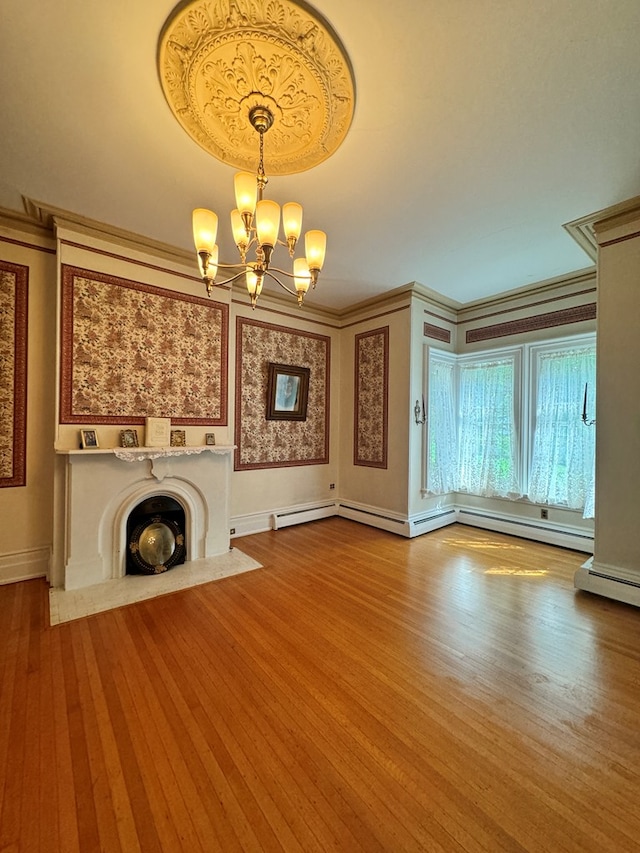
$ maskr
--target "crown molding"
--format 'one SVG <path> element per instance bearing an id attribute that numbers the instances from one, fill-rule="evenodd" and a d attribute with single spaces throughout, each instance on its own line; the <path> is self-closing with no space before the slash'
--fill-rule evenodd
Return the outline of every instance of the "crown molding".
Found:
<path id="1" fill-rule="evenodd" d="M 150 253 L 157 257 L 183 265 L 193 266 L 193 253 L 130 231 L 106 224 L 61 208 L 38 201 L 23 197 L 24 206 L 30 219 L 37 222 L 54 235 L 58 227 L 66 227 L 91 238 L 98 239 L 146 254 Z"/>
<path id="2" fill-rule="evenodd" d="M 493 297 L 476 300 L 462 305 L 458 311 L 459 319 L 467 314 L 490 308 L 495 308 L 520 299 L 524 296 L 531 297 L 547 295 L 549 291 L 556 291 L 560 288 L 565 287 L 582 286 L 587 283 L 596 285 L 596 271 L 595 267 L 584 268 L 584 269 L 504 292 Z"/>
<path id="3" fill-rule="evenodd" d="M 604 231 L 624 225 L 637 218 L 640 214 L 640 196 L 636 196 L 622 202 L 572 221 L 563 226 L 595 263 L 597 259 L 598 247 L 598 235 Z"/>
<path id="4" fill-rule="evenodd" d="M 51 241 L 53 237 L 51 229 L 27 212 L 23 213 L 8 208 L 0 207 L 0 226 L 21 231 Z"/>
<path id="5" fill-rule="evenodd" d="M 372 311 L 396 309 L 411 306 L 413 299 L 426 303 L 431 307 L 455 314 L 457 321 L 480 309 L 499 307 L 525 296 L 538 296 L 563 287 L 573 287 L 595 282 L 596 267 L 590 267 L 578 271 L 504 292 L 496 296 L 462 304 L 414 281 L 341 309 L 334 309 L 327 306 L 305 303 L 305 319 L 331 324 L 337 328 L 360 320 L 365 321 Z M 195 266 L 192 252 L 35 200 L 22 197 L 26 213 L 0 208 L 0 225 L 27 232 L 50 240 L 55 238 L 56 228 L 67 228 L 90 237 L 190 268 Z M 631 219 L 640 213 L 640 197 L 584 218 L 598 223 L 598 227 L 607 227 L 621 217 Z M 263 294 L 270 299 L 272 310 L 292 316 L 300 316 L 297 307 L 293 308 L 288 298 L 278 293 Z M 194 270 L 194 280 L 198 277 Z"/>

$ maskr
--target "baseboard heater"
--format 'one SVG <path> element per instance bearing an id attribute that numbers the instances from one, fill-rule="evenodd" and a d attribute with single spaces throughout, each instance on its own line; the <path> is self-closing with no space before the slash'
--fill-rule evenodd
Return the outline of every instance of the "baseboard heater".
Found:
<path id="1" fill-rule="evenodd" d="M 623 584 L 631 587 L 640 589 L 640 583 L 608 574 L 597 571 L 589 570 L 589 575 L 605 580 Z"/>
<path id="2" fill-rule="evenodd" d="M 405 520 L 395 518 L 384 515 L 380 513 L 376 513 L 368 510 L 364 510 L 360 508 L 354 507 L 341 503 L 339 508 L 360 514 L 368 515 L 379 519 L 397 524 L 402 526 L 406 524 Z"/>
<path id="3" fill-rule="evenodd" d="M 274 530 L 280 529 L 289 526 L 332 516 L 337 513 L 336 502 L 331 503 L 273 513 L 272 518 L 272 525 Z"/>
<path id="4" fill-rule="evenodd" d="M 456 509 L 451 509 L 442 512 L 431 514 L 419 519 L 412 520 L 411 524 L 415 527 L 426 524 L 430 524 L 443 518 L 447 516 L 456 516 Z"/>
<path id="5" fill-rule="evenodd" d="M 587 546 L 586 550 L 591 550 L 593 542 L 593 536 L 574 532 L 564 529 L 525 522 L 517 519 L 503 518 L 486 513 L 474 512 L 461 509 L 457 511 L 459 523 L 465 523 L 465 516 L 469 519 L 469 524 L 473 525 L 472 519 L 478 519 L 478 526 L 482 526 L 481 522 L 489 521 L 503 526 L 507 526 L 519 529 L 524 528 L 536 532 L 539 536 L 543 535 L 566 538 L 570 541 L 574 541 L 576 545 L 580 544 L 579 550 L 583 550 Z M 526 532 L 522 537 L 527 538 Z"/>

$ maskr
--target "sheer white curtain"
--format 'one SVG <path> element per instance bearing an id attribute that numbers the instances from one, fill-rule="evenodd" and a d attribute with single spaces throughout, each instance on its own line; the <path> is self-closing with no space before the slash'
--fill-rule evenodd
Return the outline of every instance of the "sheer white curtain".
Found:
<path id="1" fill-rule="evenodd" d="M 581 418 L 586 384 L 589 390 L 588 418 L 593 420 L 595 409 L 595 346 L 586 347 L 539 353 L 537 366 L 536 409 L 532 459 L 529 481 L 529 499 L 536 503 L 547 503 L 577 509 L 584 507 L 584 517 L 594 517 L 595 425 L 585 426 Z"/>
<path id="2" fill-rule="evenodd" d="M 457 437 L 455 403 L 455 362 L 443 359 L 432 353 L 429 360 L 428 417 L 427 489 L 430 493 L 443 494 L 457 490 Z"/>
<path id="3" fill-rule="evenodd" d="M 460 364 L 459 385 L 459 490 L 481 495 L 515 498 L 522 496 L 518 472 L 518 440 L 515 418 L 515 359 L 509 355 L 502 358 Z"/>

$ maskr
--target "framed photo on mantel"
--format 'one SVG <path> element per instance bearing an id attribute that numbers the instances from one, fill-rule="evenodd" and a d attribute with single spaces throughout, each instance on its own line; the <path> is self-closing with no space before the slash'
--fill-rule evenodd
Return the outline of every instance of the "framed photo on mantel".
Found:
<path id="1" fill-rule="evenodd" d="M 166 447 L 170 446 L 171 430 L 171 418 L 159 418 L 147 417 L 145 420 L 145 446 L 150 447 Z"/>

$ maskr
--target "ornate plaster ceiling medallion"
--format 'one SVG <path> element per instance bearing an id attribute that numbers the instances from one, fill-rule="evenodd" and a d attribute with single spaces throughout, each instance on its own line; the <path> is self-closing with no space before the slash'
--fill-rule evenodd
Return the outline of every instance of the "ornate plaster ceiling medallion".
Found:
<path id="1" fill-rule="evenodd" d="M 167 101 L 178 121 L 191 137 L 215 158 L 245 170 L 256 167 L 256 132 L 248 117 L 254 107 L 266 107 L 275 119 L 268 135 L 267 164 L 269 175 L 285 175 L 307 170 L 328 158 L 342 143 L 351 123 L 355 101 L 355 86 L 350 62 L 342 45 L 329 24 L 310 6 L 285 0 L 192 0 L 174 10 L 161 33 L 158 58 L 160 78 Z"/>

